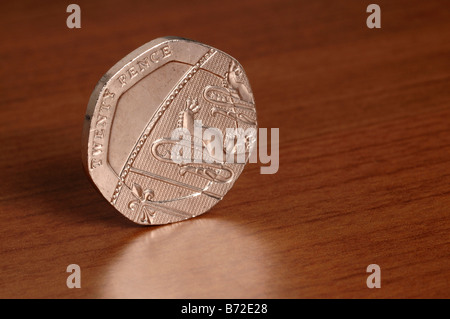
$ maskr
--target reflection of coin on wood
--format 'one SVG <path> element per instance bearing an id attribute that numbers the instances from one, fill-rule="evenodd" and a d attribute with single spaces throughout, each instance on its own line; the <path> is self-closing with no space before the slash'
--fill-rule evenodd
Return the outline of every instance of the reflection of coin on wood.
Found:
<path id="1" fill-rule="evenodd" d="M 221 150 L 233 149 L 229 138 L 219 150 L 211 147 L 211 140 L 191 140 L 189 145 L 193 155 L 204 154 L 210 160 L 177 163 L 172 160 L 171 153 L 178 140 L 172 139 L 173 129 L 183 129 L 194 137 L 197 129 L 204 130 L 210 128 L 216 129 L 226 136 L 226 129 L 256 129 L 256 114 L 252 92 L 245 73 L 237 61 L 225 53 L 194 41 L 172 37 L 155 39 L 135 50 L 110 69 L 97 85 L 91 96 L 85 118 L 83 137 L 83 161 L 86 172 L 102 195 L 120 212 L 129 219 L 140 224 L 164 224 L 179 221 L 202 214 L 216 204 L 230 189 L 243 170 L 249 154 L 245 153 L 245 161 L 241 163 L 225 161 Z M 202 127 L 196 127 L 197 120 L 202 122 Z"/>

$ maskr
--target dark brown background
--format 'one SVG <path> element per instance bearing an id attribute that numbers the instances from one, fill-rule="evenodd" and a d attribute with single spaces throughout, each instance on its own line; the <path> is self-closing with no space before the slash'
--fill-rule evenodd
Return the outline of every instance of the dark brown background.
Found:
<path id="1" fill-rule="evenodd" d="M 450 20 L 447 1 L 376 1 L 382 8 L 382 29 L 366 28 L 366 6 L 373 1 L 224 1 L 218 2 L 76 1 L 81 7 L 82 29 L 67 29 L 67 2 L 2 1 L 0 8 L 1 57 L 0 161 L 2 178 L 0 188 L 1 238 L 0 297 L 96 297 L 154 297 L 158 298 L 237 297 L 297 298 L 302 297 L 450 297 L 449 209 L 450 205 Z M 90 94 L 102 74 L 129 52 L 152 39 L 166 34 L 191 38 L 225 51 L 239 60 L 249 76 L 256 99 L 260 127 L 280 127 L 280 169 L 276 175 L 259 175 L 259 164 L 251 164 L 222 202 L 199 218 L 172 225 L 148 228 L 136 226 L 120 215 L 92 188 L 82 169 L 80 158 L 81 125 Z M 66 288 L 66 267 L 73 263 L 81 265 L 82 289 Z M 381 265 L 382 289 L 366 288 L 366 267 L 373 263 Z"/>

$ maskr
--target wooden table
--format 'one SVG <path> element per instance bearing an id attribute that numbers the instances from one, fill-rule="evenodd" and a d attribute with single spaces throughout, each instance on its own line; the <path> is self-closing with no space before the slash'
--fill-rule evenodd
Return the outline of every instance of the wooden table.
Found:
<path id="1" fill-rule="evenodd" d="M 0 136 L 2 181 L 0 185 L 1 238 L 0 297 L 85 298 L 134 297 L 157 298 L 342 298 L 450 297 L 450 20 L 447 1 L 380 0 L 382 29 L 369 29 L 366 24 L 368 1 L 263 1 L 216 2 L 184 1 L 176 2 L 77 1 L 81 8 L 81 29 L 66 28 L 66 2 L 45 2 L 3 1 L 0 6 L 1 57 Z M 82 169 L 80 158 L 81 125 L 89 96 L 102 74 L 129 52 L 152 39 L 166 34 L 191 38 L 223 50 L 237 58 L 245 68 L 255 94 L 260 127 L 280 128 L 280 170 L 274 175 L 259 175 L 261 164 L 250 164 L 223 201 L 199 218 L 168 226 L 138 227 L 121 216 L 91 186 Z M 78 264 L 81 268 L 81 289 L 67 289 L 67 265 Z M 381 266 L 381 289 L 369 289 L 366 285 L 368 264 Z"/>

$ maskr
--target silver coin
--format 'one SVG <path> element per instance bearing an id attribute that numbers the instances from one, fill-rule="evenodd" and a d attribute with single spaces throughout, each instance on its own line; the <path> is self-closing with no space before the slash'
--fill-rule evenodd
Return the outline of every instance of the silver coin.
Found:
<path id="1" fill-rule="evenodd" d="M 191 40 L 173 37 L 166 37 L 153 40 L 132 52 L 116 64 L 101 78 L 90 97 L 84 123 L 82 148 L 83 164 L 87 174 L 101 194 L 124 216 L 139 224 L 149 225 L 165 224 L 180 221 L 203 214 L 220 201 L 231 188 L 241 173 L 255 144 L 256 136 L 252 130 L 257 128 L 256 113 L 252 91 L 242 66 L 234 58 L 219 50 Z M 222 139 L 208 137 L 206 131 L 222 134 Z M 251 132 L 242 137 L 231 135 L 231 132 Z M 242 160 L 235 161 L 240 155 Z"/>

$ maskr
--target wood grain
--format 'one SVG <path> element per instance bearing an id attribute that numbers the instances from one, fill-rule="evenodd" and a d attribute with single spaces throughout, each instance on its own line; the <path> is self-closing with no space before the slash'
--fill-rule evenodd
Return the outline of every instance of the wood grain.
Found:
<path id="1" fill-rule="evenodd" d="M 0 132 L 2 182 L 0 186 L 1 235 L 0 298 L 108 298 L 131 297 L 162 298 L 320 298 L 450 298 L 450 73 L 450 19 L 447 1 L 377 1 L 382 10 L 382 29 L 367 29 L 366 24 L 368 1 L 220 1 L 148 2 L 147 1 L 76 1 L 82 7 L 82 29 L 66 28 L 66 2 L 3 1 L 0 6 L 1 59 Z M 106 70 L 128 53 L 150 40 L 167 34 L 191 38 L 223 50 L 237 58 L 245 68 L 255 95 L 260 127 L 280 127 L 280 169 L 275 175 L 259 175 L 260 164 L 250 164 L 222 202 L 200 218 L 162 227 L 138 227 L 121 216 L 92 188 L 81 167 L 80 154 L 81 127 L 87 101 L 96 83 Z M 82 267 L 82 289 L 66 288 L 66 267 L 74 262 Z M 366 288 L 366 266 L 376 263 L 381 267 L 382 289 Z"/>

